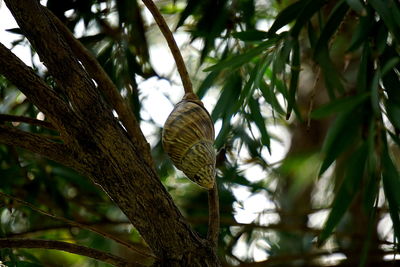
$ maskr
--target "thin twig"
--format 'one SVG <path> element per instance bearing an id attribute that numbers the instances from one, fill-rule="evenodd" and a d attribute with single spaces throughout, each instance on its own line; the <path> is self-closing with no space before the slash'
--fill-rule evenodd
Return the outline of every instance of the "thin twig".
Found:
<path id="1" fill-rule="evenodd" d="M 27 123 L 32 125 L 39 126 L 53 130 L 55 130 L 55 128 L 50 122 L 39 120 L 32 118 L 22 116 L 18 116 L 5 114 L 0 114 L 0 122 L 7 121 L 16 122 L 20 122 Z"/>
<path id="2" fill-rule="evenodd" d="M 133 245 L 113 236 L 105 232 L 103 232 L 91 226 L 82 224 L 75 221 L 70 220 L 63 217 L 58 216 L 54 215 L 36 207 L 30 203 L 27 202 L 18 198 L 2 192 L 0 192 L 0 195 L 7 198 L 11 199 L 23 205 L 28 207 L 33 210 L 41 214 L 56 220 L 61 221 L 68 224 L 82 229 L 86 229 L 96 233 L 104 237 L 112 240 L 142 255 L 156 259 L 157 258 L 153 255 L 148 253 L 140 250 L 133 246 Z"/>
<path id="3" fill-rule="evenodd" d="M 130 262 L 118 256 L 106 252 L 91 248 L 71 243 L 64 242 L 60 241 L 37 239 L 24 239 L 0 238 L 0 248 L 28 248 L 51 249 L 60 250 L 79 255 L 85 256 L 117 266 L 144 266 L 137 263 Z"/>
<path id="4" fill-rule="evenodd" d="M 73 155 L 73 151 L 67 146 L 63 143 L 57 142 L 51 139 L 58 138 L 55 136 L 51 136 L 49 137 L 42 135 L 24 131 L 17 128 L 5 125 L 0 124 L 0 143 L 16 146 L 28 150 L 65 165 L 66 166 L 80 170 L 80 164 Z"/>
<path id="5" fill-rule="evenodd" d="M 214 248 L 217 248 L 218 242 L 219 231 L 220 223 L 219 204 L 218 189 L 217 182 L 215 182 L 213 188 L 208 191 L 208 198 L 209 214 L 208 229 L 207 238 L 212 244 Z"/>
<path id="6" fill-rule="evenodd" d="M 184 88 L 185 94 L 193 94 L 193 90 L 191 81 L 188 74 L 183 58 L 177 45 L 172 33 L 163 17 L 160 13 L 157 7 L 152 0 L 142 0 L 142 1 L 151 13 L 153 17 L 158 25 L 160 30 L 164 36 L 167 42 L 176 63 L 178 71 L 180 75 L 182 82 Z"/>

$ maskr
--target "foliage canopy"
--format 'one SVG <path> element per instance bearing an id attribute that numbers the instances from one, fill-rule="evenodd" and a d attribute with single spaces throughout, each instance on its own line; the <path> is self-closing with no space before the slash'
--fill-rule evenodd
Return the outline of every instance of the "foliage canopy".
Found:
<path id="1" fill-rule="evenodd" d="M 197 95 L 212 104 L 211 116 L 218 130 L 216 140 L 221 226 L 217 254 L 223 266 L 388 266 L 399 261 L 392 257 L 399 251 L 400 229 L 400 56 L 400 3 L 392 0 L 354 0 L 328 1 L 324 0 L 274 1 L 239 0 L 170 1 L 164 0 L 156 3 L 169 24 L 179 34 L 185 33 L 187 41 L 181 46 Z M 62 144 L 63 140 L 43 115 L 43 111 L 13 83 L 4 70 L 0 69 L 0 134 L 0 184 L 2 201 L 0 233 L 3 238 L 32 237 L 41 239 L 64 240 L 129 258 L 145 265 L 153 264 L 148 241 L 101 188 L 95 185 L 79 171 L 37 154 L 10 138 L 10 128 L 45 137 Z M 162 182 L 189 223 L 201 237 L 207 234 L 207 192 L 182 179 L 162 150 L 160 140 L 161 126 L 148 114 L 158 107 L 143 105 L 147 97 L 145 83 L 155 79 L 176 82 L 176 74 L 157 72 L 159 60 L 152 59 L 152 48 L 166 44 L 160 39 L 157 27 L 145 12 L 141 2 L 132 0 L 70 0 L 66 1 L 48 0 L 46 5 L 95 56 L 131 109 L 143 128 L 150 125 L 152 130 L 146 136 L 151 142 L 152 159 Z M 9 266 L 49 266 L 54 265 L 107 266 L 94 260 L 66 253 L 10 248 L 0 242 L 0 257 Z M 6 30 L 16 36 L 11 47 L 28 47 L 32 52 L 31 67 L 61 99 L 69 98 L 49 69 L 38 60 L 35 47 L 28 42 L 23 30 L 15 28 Z M 252 199 L 258 199 L 259 208 L 245 220 L 240 216 Z M 280 146 L 286 150 L 280 161 L 271 160 Z M 181 93 L 170 90 L 158 93 L 174 99 Z M 133 252 L 115 238 L 145 253 Z M 104 106 L 115 108 L 103 95 Z M 338 257 L 329 262 L 331 254 Z"/>

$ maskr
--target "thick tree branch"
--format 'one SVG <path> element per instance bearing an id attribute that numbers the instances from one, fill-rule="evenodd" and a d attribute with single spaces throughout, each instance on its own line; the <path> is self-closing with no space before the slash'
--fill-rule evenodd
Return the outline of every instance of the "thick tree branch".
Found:
<path id="1" fill-rule="evenodd" d="M 47 240 L 37 239 L 22 239 L 0 238 L 0 248 L 30 248 L 49 249 L 60 250 L 79 255 L 85 256 L 117 266 L 144 266 L 137 263 L 128 262 L 128 261 L 122 258 L 109 253 L 79 245 L 60 241 Z"/>
<path id="2" fill-rule="evenodd" d="M 176 43 L 172 33 L 164 19 L 160 13 L 157 7 L 152 0 L 142 0 L 142 1 L 151 13 L 153 16 L 160 30 L 164 36 L 167 42 L 176 63 L 178 71 L 180 75 L 182 82 L 184 88 L 185 94 L 194 94 L 192 84 L 188 73 L 183 59 L 180 51 Z"/>
<path id="3" fill-rule="evenodd" d="M 142 236 L 159 260 L 157 265 L 170 266 L 219 266 L 216 251 L 203 239 L 198 236 L 191 228 L 160 181 L 155 168 L 143 157 L 143 152 L 137 144 L 129 141 L 125 132 L 119 124 L 95 87 L 93 82 L 89 79 L 86 71 L 73 54 L 51 19 L 36 0 L 5 0 L 24 33 L 29 39 L 55 79 L 57 83 L 67 94 L 72 108 L 77 119 L 69 121 L 68 128 L 71 134 L 71 142 L 67 143 L 68 147 L 74 152 L 74 158 L 79 164 L 75 169 L 87 176 L 96 184 L 101 186 L 126 215 Z M 56 114 L 61 118 L 65 114 Z"/>
<path id="4" fill-rule="evenodd" d="M 71 50 L 49 16 L 47 12 L 43 12 L 43 9 L 39 2 L 34 0 L 6 0 L 4 1 L 14 17 L 21 30 L 28 39 L 55 80 L 57 84 L 67 96 L 70 101 L 70 105 L 82 116 L 86 116 L 102 114 L 106 108 L 98 92 L 96 92 L 95 85 L 82 66 L 74 56 Z M 112 116 L 111 109 L 108 116 Z"/>
<path id="5" fill-rule="evenodd" d="M 81 169 L 78 164 L 72 156 L 72 151 L 69 150 L 66 145 L 52 141 L 39 135 L 27 132 L 11 127 L 3 125 L 0 125 L 0 143 L 17 146 L 38 154 L 60 163 L 66 166 L 78 169 Z"/>
<path id="6" fill-rule="evenodd" d="M 63 114 L 65 118 L 71 113 L 69 108 L 65 102 L 59 97 L 52 90 L 32 69 L 27 66 L 7 48 L 2 44 L 0 42 L 0 74 L 2 74 L 29 98 L 30 101 L 39 108 L 58 130 L 63 131 L 65 124 L 57 114 Z"/>
<path id="7" fill-rule="evenodd" d="M 63 36 L 75 55 L 82 63 L 87 71 L 96 82 L 98 87 L 105 96 L 117 113 L 121 122 L 122 122 L 130 138 L 133 142 L 137 143 L 141 151 L 143 151 L 146 158 L 149 162 L 153 162 L 150 151 L 150 147 L 140 129 L 140 127 L 131 109 L 129 108 L 116 87 L 112 81 L 96 59 L 84 45 L 76 39 L 66 26 L 50 11 L 43 7 L 43 10 L 50 16 L 60 32 Z"/>
<path id="8" fill-rule="evenodd" d="M 11 122 L 21 122 L 26 123 L 37 126 L 43 127 L 48 129 L 55 130 L 54 126 L 49 122 L 45 121 L 39 120 L 32 118 L 22 116 L 18 116 L 5 114 L 0 114 L 0 122 L 10 121 Z"/>
<path id="9" fill-rule="evenodd" d="M 33 210 L 43 215 L 51 218 L 55 220 L 61 221 L 72 226 L 79 227 L 77 228 L 85 229 L 98 234 L 104 237 L 112 240 L 124 246 L 141 255 L 148 257 L 155 258 L 155 256 L 147 253 L 138 249 L 131 244 L 124 241 L 109 234 L 105 232 L 103 232 L 92 226 L 84 224 L 64 218 L 64 217 L 57 216 L 40 209 L 33 205 L 28 202 L 25 201 L 18 198 L 2 192 L 0 192 L 0 195 L 7 198 L 11 199 L 23 205 L 28 207 Z"/>

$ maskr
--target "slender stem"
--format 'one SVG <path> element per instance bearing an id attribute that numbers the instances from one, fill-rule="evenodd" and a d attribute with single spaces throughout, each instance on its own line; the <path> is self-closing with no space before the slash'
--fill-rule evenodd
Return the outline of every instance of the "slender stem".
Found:
<path id="1" fill-rule="evenodd" d="M 137 263 L 129 262 L 122 258 L 106 252 L 91 248 L 71 243 L 64 242 L 60 241 L 37 239 L 24 239 L 0 238 L 0 248 L 32 248 L 51 249 L 60 250 L 68 252 L 79 255 L 85 256 L 101 261 L 112 264 L 116 266 L 144 266 Z"/>
<path id="2" fill-rule="evenodd" d="M 130 249 L 135 252 L 147 257 L 156 258 L 154 255 L 150 254 L 147 253 L 138 249 L 131 244 L 124 241 L 109 234 L 105 232 L 103 232 L 91 226 L 82 224 L 65 218 L 54 215 L 36 207 L 33 205 L 25 201 L 13 196 L 7 194 L 2 192 L 0 192 L 0 196 L 2 196 L 13 200 L 23 205 L 28 207 L 33 210 L 41 214 L 56 220 L 64 222 L 72 226 L 74 226 L 82 229 L 86 229 L 96 233 L 106 238 L 108 238 Z"/>
<path id="3" fill-rule="evenodd" d="M 208 225 L 208 231 L 207 238 L 212 244 L 215 249 L 217 248 L 218 242 L 219 231 L 220 221 L 219 206 L 218 189 L 217 182 L 215 182 L 214 187 L 208 191 L 209 218 Z"/>
<path id="4" fill-rule="evenodd" d="M 186 94 L 193 94 L 193 90 L 191 81 L 188 74 L 183 58 L 173 36 L 173 35 L 164 19 L 160 13 L 157 7 L 152 0 L 142 0 L 142 1 L 151 13 L 152 13 L 153 17 L 158 25 L 160 30 L 164 36 L 167 42 L 176 63 L 179 74 L 180 74 L 185 93 Z"/>
<path id="5" fill-rule="evenodd" d="M 17 122 L 21 122 L 30 124 L 43 127 L 50 129 L 55 130 L 55 128 L 50 122 L 38 120 L 36 119 L 22 116 L 18 116 L 5 114 L 0 114 L 0 122 L 5 121 Z"/>

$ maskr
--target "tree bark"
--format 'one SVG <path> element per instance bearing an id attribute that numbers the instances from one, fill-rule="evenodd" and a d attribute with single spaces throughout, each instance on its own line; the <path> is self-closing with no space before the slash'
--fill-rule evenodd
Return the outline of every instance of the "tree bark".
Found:
<path id="1" fill-rule="evenodd" d="M 85 68 L 80 63 L 44 8 L 36 0 L 4 0 L 24 34 L 29 40 L 57 84 L 58 92 L 62 92 L 61 96 L 37 77 L 32 70 L 2 49 L 1 52 L 18 64 L 8 63 L 7 67 L 0 67 L 0 72 L 13 83 L 42 111 L 60 133 L 64 144 L 55 143 L 55 146 L 66 148 L 51 158 L 57 161 L 63 161 L 58 158 L 64 155 L 62 151 L 68 151 L 66 158 L 70 159 L 69 165 L 88 177 L 96 184 L 101 187 L 120 208 L 138 230 L 158 259 L 154 266 L 220 266 L 212 245 L 193 231 L 174 203 L 171 197 L 162 184 L 151 162 L 144 155 L 141 144 L 146 143 L 142 134 L 130 137 L 112 113 L 113 108 L 103 97 Z M 0 142 L 13 143 L 13 141 L 0 135 Z M 6 64 L 6 57 L 1 56 L 0 65 Z M 49 140 L 42 145 L 52 145 Z M 42 151 L 30 149 L 38 154 Z M 27 83 L 22 81 L 36 81 L 33 83 Z M 39 91 L 35 85 L 40 85 Z"/>

